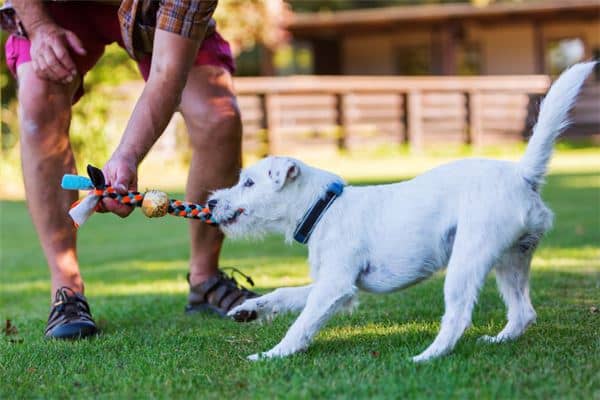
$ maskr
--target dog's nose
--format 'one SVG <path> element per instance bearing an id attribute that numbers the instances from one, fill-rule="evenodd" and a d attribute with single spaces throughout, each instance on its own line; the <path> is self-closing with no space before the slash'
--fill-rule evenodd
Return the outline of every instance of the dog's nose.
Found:
<path id="1" fill-rule="evenodd" d="M 207 202 L 207 205 L 210 211 L 212 211 L 217 204 L 218 201 L 216 199 L 212 199 Z"/>

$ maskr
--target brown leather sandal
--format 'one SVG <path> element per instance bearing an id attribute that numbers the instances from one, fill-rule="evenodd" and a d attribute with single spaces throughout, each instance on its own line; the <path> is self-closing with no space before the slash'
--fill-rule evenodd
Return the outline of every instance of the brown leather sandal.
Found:
<path id="1" fill-rule="evenodd" d="M 258 297 L 259 295 L 239 285 L 234 277 L 225 273 L 223 269 L 229 269 L 245 277 L 246 282 L 253 286 L 255 285 L 251 278 L 235 268 L 225 268 L 219 270 L 217 275 L 213 276 L 203 283 L 193 286 L 190 285 L 190 292 L 188 298 L 188 303 L 185 308 L 186 315 L 201 312 L 215 313 L 223 318 L 233 308 L 242 303 L 247 299 Z M 189 284 L 189 273 L 187 277 Z"/>

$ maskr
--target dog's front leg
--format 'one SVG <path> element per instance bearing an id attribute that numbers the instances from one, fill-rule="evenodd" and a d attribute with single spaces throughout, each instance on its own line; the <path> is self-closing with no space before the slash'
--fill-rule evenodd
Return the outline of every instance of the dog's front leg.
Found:
<path id="1" fill-rule="evenodd" d="M 245 301 L 231 310 L 227 315 L 239 322 L 245 322 L 257 319 L 263 321 L 269 321 L 281 314 L 287 312 L 298 312 L 304 308 L 309 294 L 313 285 L 307 285 L 305 286 L 280 288 L 262 296 L 256 298 L 252 298 Z"/>
<path id="2" fill-rule="evenodd" d="M 350 302 L 355 295 L 356 291 L 353 281 L 335 282 L 324 279 L 314 284 L 306 302 L 306 306 L 286 334 L 283 340 L 273 348 L 266 352 L 252 355 L 248 357 L 251 360 L 257 360 L 261 358 L 283 357 L 306 349 L 317 332 L 337 311 Z"/>

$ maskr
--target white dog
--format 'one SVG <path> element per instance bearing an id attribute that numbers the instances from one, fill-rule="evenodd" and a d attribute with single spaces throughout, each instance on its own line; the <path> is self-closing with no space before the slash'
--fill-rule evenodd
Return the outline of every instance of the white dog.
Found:
<path id="1" fill-rule="evenodd" d="M 242 171 L 239 183 L 232 188 L 216 191 L 211 197 L 210 205 L 224 232 L 232 237 L 282 232 L 288 241 L 295 239 L 308 244 L 311 273 L 314 283 L 306 286 L 282 288 L 258 298 L 249 299 L 228 314 L 238 320 L 269 319 L 281 312 L 301 312 L 281 342 L 267 352 L 251 355 L 250 359 L 281 357 L 306 349 L 316 333 L 333 314 L 353 304 L 358 288 L 375 293 L 385 293 L 411 286 L 447 266 L 444 288 L 445 310 L 439 333 L 432 344 L 412 360 L 425 361 L 449 353 L 471 323 L 472 311 L 487 274 L 495 267 L 498 286 L 507 307 L 507 325 L 495 336 L 482 338 L 489 342 L 501 342 L 519 337 L 536 318 L 528 292 L 529 271 L 532 255 L 542 235 L 551 227 L 553 215 L 540 198 L 540 189 L 555 139 L 568 126 L 568 114 L 584 81 L 594 67 L 595 63 L 581 63 L 569 69 L 555 82 L 542 103 L 538 120 L 523 158 L 517 162 L 477 159 L 459 160 L 434 169 L 409 181 L 394 184 L 362 187 L 344 186 L 340 176 L 311 167 L 291 158 L 269 157 Z"/>

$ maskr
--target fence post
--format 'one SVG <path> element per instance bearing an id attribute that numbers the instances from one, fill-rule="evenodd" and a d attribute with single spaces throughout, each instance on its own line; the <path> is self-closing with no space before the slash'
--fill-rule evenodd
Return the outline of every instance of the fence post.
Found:
<path id="1" fill-rule="evenodd" d="M 475 147 L 480 147 L 482 144 L 482 127 L 481 104 L 481 94 L 477 91 L 470 91 L 466 93 L 467 97 L 467 104 L 468 110 L 467 114 L 468 122 L 468 141 Z"/>
<path id="2" fill-rule="evenodd" d="M 269 154 L 275 154 L 281 150 L 281 133 L 279 130 L 279 125 L 278 123 L 280 115 L 279 111 L 277 109 L 278 105 L 277 98 L 277 94 L 265 94 L 265 109 L 268 110 L 266 116 L 266 123 L 268 128 L 268 132 Z"/>
<path id="3" fill-rule="evenodd" d="M 341 93 L 335 93 L 336 105 L 336 114 L 337 136 L 337 147 L 339 151 L 347 150 L 347 134 L 345 112 L 345 106 L 344 102 L 345 98 L 345 95 Z"/>
<path id="4" fill-rule="evenodd" d="M 413 152 L 421 152 L 423 147 L 422 112 L 422 93 L 416 90 L 412 90 L 407 93 L 407 126 L 410 150 Z"/>
<path id="5" fill-rule="evenodd" d="M 272 153 L 271 145 L 270 141 L 269 120 L 269 111 L 266 102 L 266 97 L 264 93 L 257 94 L 259 101 L 259 105 L 261 112 L 262 117 L 260 122 L 261 132 L 260 138 L 259 138 L 261 146 L 260 152 L 259 156 L 264 157 Z"/>
<path id="6" fill-rule="evenodd" d="M 400 106 L 400 116 L 401 114 L 400 127 L 401 131 L 399 136 L 400 142 L 403 146 L 409 143 L 408 122 L 408 93 L 400 93 L 398 94 Z"/>

